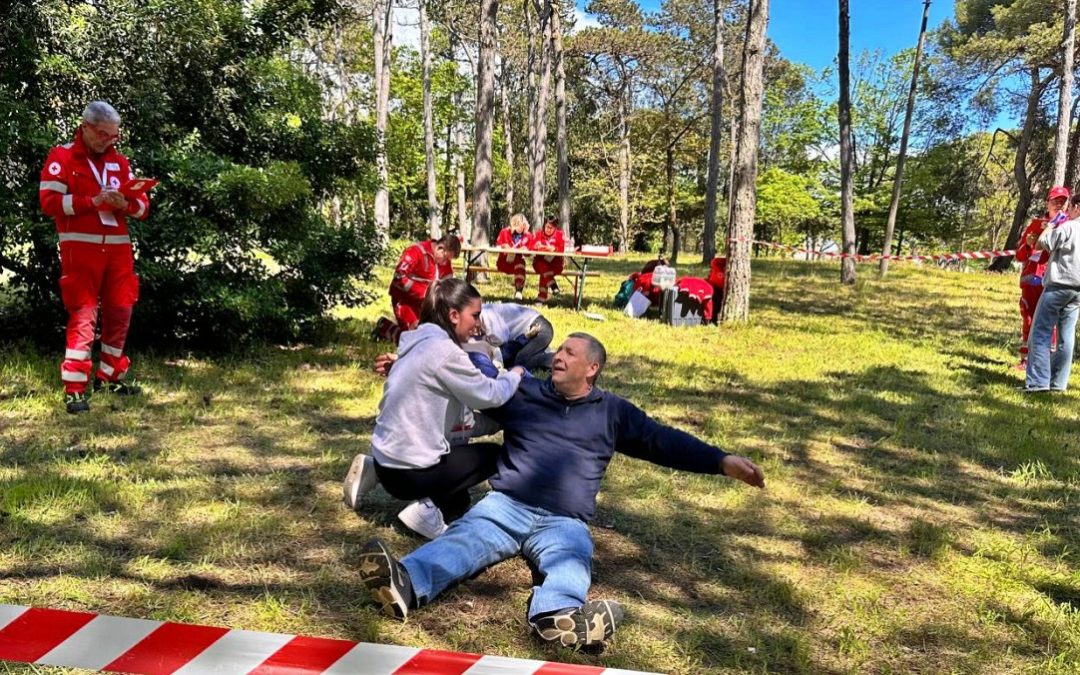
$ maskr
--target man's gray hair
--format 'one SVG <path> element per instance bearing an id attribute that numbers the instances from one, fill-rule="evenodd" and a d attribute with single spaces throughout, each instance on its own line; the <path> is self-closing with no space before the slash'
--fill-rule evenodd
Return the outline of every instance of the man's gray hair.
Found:
<path id="1" fill-rule="evenodd" d="M 120 125 L 121 120 L 120 115 L 113 106 L 106 102 L 102 101 L 93 101 L 86 106 L 83 113 L 83 120 L 92 124 L 108 123 Z"/>
<path id="2" fill-rule="evenodd" d="M 606 363 L 606 350 L 603 344 L 596 338 L 588 333 L 580 332 L 574 332 L 567 335 L 566 339 L 574 338 L 583 340 L 586 344 L 586 356 L 590 361 L 598 364 L 598 370 L 591 382 L 595 382 L 602 371 Z"/>

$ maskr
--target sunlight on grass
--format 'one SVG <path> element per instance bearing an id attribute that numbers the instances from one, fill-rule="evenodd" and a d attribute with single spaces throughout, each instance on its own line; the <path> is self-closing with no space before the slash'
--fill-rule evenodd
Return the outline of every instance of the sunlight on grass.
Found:
<path id="1" fill-rule="evenodd" d="M 6 602 L 75 608 L 125 615 L 678 673 L 795 672 L 1074 672 L 1080 657 L 1080 542 L 1075 517 L 1080 471 L 1080 407 L 1076 393 L 1030 401 L 1015 393 L 1016 278 L 897 266 L 883 282 L 864 272 L 856 289 L 840 288 L 831 264 L 755 260 L 752 321 L 742 326 L 671 328 L 652 320 L 629 321 L 608 305 L 620 282 L 640 261 L 598 263 L 605 275 L 590 280 L 585 309 L 605 317 L 596 322 L 572 310 L 565 295 L 543 311 L 556 327 L 556 341 L 578 329 L 604 340 L 611 358 L 600 385 L 618 392 L 661 419 L 761 463 L 769 489 L 760 493 L 720 477 L 684 474 L 617 455 L 608 472 L 595 523 L 594 597 L 615 597 L 627 606 L 627 620 L 603 655 L 565 653 L 531 638 L 523 617 L 532 577 L 521 560 L 509 561 L 458 587 L 402 625 L 381 617 L 369 602 L 353 563 L 360 544 L 377 535 L 402 554 L 419 544 L 394 524 L 400 504 L 378 489 L 358 517 L 340 506 L 340 480 L 354 454 L 367 448 L 382 387 L 369 364 L 385 348 L 366 337 L 387 303 L 336 312 L 336 332 L 327 344 L 259 348 L 242 355 L 136 354 L 136 372 L 149 388 L 140 400 L 97 395 L 90 415 L 69 419 L 61 409 L 56 356 L 18 347 L 0 366 L 0 526 Z M 513 293 L 507 278 L 480 287 L 488 299 L 505 300 Z M 704 275 L 704 266 L 682 262 L 679 273 Z"/>

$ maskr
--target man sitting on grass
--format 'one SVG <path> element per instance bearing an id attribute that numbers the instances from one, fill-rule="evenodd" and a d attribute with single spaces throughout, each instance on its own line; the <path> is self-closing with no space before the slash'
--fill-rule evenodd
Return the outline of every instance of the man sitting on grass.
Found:
<path id="1" fill-rule="evenodd" d="M 750 460 L 726 453 L 682 431 L 657 423 L 630 402 L 594 386 L 607 358 L 603 344 L 586 333 L 573 333 L 563 342 L 553 358 L 551 380 L 524 379 L 515 396 L 502 407 L 484 412 L 504 429 L 504 449 L 498 461 L 496 474 L 488 480 L 493 490 L 439 537 L 397 561 L 378 539 L 367 543 L 360 556 L 360 577 L 388 615 L 402 619 L 452 585 L 514 555 L 523 555 L 539 573 L 540 585 L 533 588 L 527 615 L 530 624 L 542 638 L 570 647 L 597 645 L 609 637 L 624 615 L 619 603 L 607 600 L 585 601 L 591 581 L 592 539 L 587 525 L 594 515 L 601 480 L 615 451 L 665 466 L 700 473 L 721 473 L 760 488 L 764 487 L 763 471 Z"/>

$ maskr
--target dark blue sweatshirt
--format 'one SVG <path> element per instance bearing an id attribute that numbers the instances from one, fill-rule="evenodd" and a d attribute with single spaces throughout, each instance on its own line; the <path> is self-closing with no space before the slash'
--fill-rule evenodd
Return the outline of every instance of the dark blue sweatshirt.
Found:
<path id="1" fill-rule="evenodd" d="M 562 397 L 549 381 L 525 378 L 512 399 L 501 407 L 483 411 L 504 428 L 504 451 L 499 457 L 497 473 L 488 480 L 493 488 L 523 503 L 586 521 L 593 519 L 601 480 L 615 451 L 671 468 L 706 474 L 721 474 L 724 452 L 682 431 L 658 423 L 628 401 L 614 394 L 595 388 L 585 397 L 571 401 Z"/>

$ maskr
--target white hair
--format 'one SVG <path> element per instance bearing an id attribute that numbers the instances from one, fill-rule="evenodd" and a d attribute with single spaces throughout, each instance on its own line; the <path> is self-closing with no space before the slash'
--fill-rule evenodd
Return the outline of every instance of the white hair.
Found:
<path id="1" fill-rule="evenodd" d="M 119 125 L 121 120 L 119 113 L 109 103 L 102 101 L 93 101 L 87 105 L 83 113 L 83 120 L 91 124 L 108 123 Z"/>

